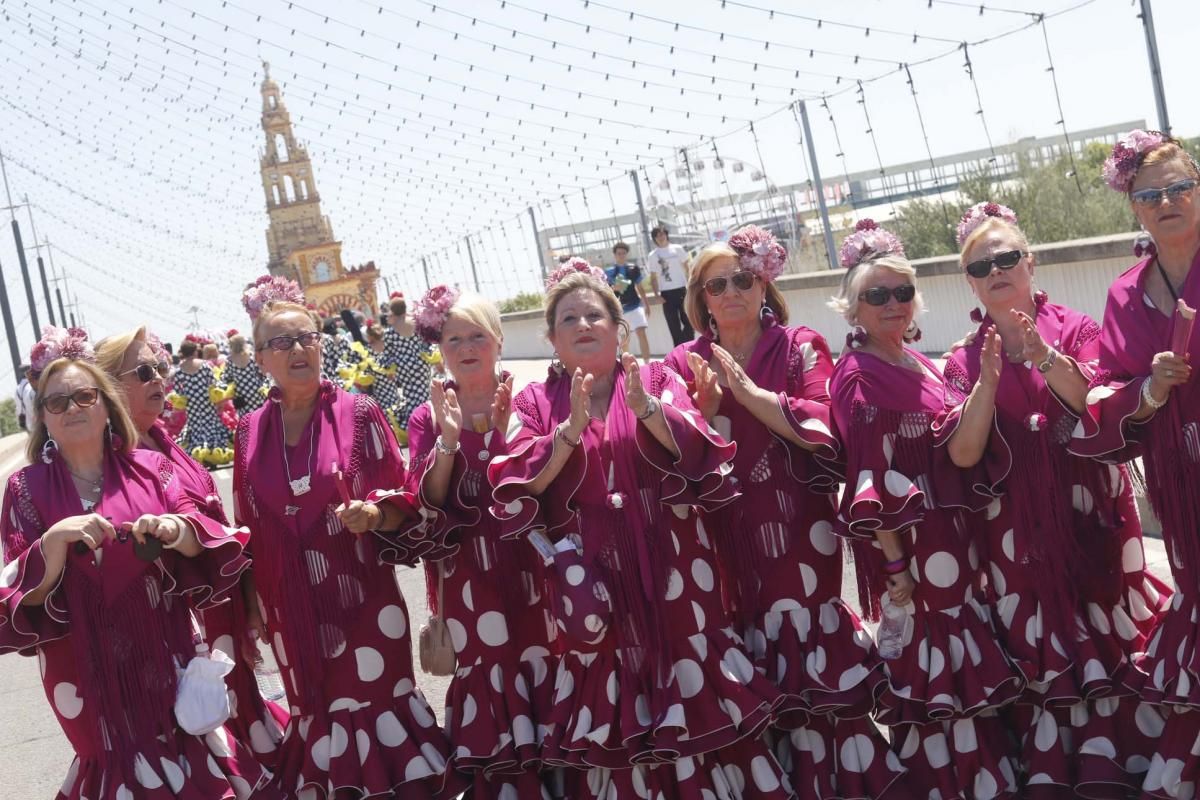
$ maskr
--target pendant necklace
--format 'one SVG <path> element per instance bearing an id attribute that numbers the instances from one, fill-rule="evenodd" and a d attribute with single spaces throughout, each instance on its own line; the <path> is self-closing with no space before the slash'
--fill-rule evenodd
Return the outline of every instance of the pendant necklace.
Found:
<path id="1" fill-rule="evenodd" d="M 281 413 L 281 438 L 284 446 L 283 457 L 284 455 L 285 472 L 292 494 L 297 497 L 305 494 L 311 490 L 312 463 L 314 451 L 315 429 L 315 421 L 312 422 L 310 429 L 310 448 L 307 461 L 308 467 L 308 473 L 293 480 L 290 474 L 290 466 L 288 462 L 285 427 L 282 423 L 282 410 Z"/>
<path id="2" fill-rule="evenodd" d="M 82 482 L 91 486 L 92 486 L 91 493 L 94 494 L 100 494 L 102 489 L 103 479 L 103 474 L 98 480 L 91 480 L 79 475 L 68 469 L 68 471 L 73 477 Z"/>

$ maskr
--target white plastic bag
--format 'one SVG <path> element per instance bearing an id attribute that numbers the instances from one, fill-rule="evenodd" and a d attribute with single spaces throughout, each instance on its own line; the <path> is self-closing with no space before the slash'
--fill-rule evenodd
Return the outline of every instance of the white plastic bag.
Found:
<path id="1" fill-rule="evenodd" d="M 197 654 L 180 673 L 175 704 L 175 715 L 178 723 L 183 730 L 192 735 L 205 735 L 222 726 L 232 715 L 224 678 L 235 666 L 229 656 L 219 650 L 208 653 L 205 645 L 197 647 Z"/>

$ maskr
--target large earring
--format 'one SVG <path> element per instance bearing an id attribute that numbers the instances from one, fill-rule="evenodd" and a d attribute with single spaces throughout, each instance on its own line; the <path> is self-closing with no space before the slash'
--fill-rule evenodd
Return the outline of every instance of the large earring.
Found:
<path id="1" fill-rule="evenodd" d="M 777 318 L 775 312 L 765 300 L 764 301 L 759 311 L 760 323 L 763 327 L 770 327 L 777 323 Z"/>
<path id="2" fill-rule="evenodd" d="M 719 334 L 717 324 L 714 317 L 710 316 L 708 326 L 710 337 L 714 342 L 719 342 Z"/>
<path id="3" fill-rule="evenodd" d="M 868 334 L 865 328 L 856 324 L 846 338 L 846 346 L 852 349 L 859 349 L 867 343 L 868 339 Z"/>
<path id="4" fill-rule="evenodd" d="M 974 322 L 978 324 L 982 323 L 984 319 L 984 313 L 977 307 L 973 307 L 970 313 L 970 319 Z"/>
<path id="5" fill-rule="evenodd" d="M 565 368 L 556 350 L 553 353 L 550 367 L 556 375 L 560 376 L 564 373 Z"/>
<path id="6" fill-rule="evenodd" d="M 914 319 L 906 329 L 904 335 L 905 341 L 912 343 L 919 342 L 921 338 L 921 331 Z"/>
<path id="7" fill-rule="evenodd" d="M 109 444 L 112 450 L 117 451 L 123 447 L 123 438 L 113 430 L 111 416 L 106 423 L 106 431 L 108 438 Z"/>
<path id="8" fill-rule="evenodd" d="M 58 452 L 58 447 L 56 442 L 52 438 L 48 437 L 41 450 L 41 460 L 46 464 L 51 464 L 57 456 Z"/>

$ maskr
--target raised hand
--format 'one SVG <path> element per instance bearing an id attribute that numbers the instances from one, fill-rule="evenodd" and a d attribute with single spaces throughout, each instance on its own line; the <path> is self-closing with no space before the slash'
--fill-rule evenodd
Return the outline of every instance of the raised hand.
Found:
<path id="1" fill-rule="evenodd" d="M 498 431 L 503 436 L 507 432 L 512 411 L 513 381 L 514 376 L 510 375 L 502 381 L 498 383 L 491 408 L 491 417 L 492 427 Z"/>
<path id="2" fill-rule="evenodd" d="M 453 448 L 458 444 L 463 422 L 463 415 L 454 390 L 445 386 L 445 381 L 439 379 L 432 382 L 430 399 L 435 422 L 439 430 L 444 444 L 449 448 Z"/>
<path id="3" fill-rule="evenodd" d="M 638 361 L 631 353 L 625 352 L 621 355 L 622 366 L 625 372 L 625 397 L 626 405 L 639 417 L 645 416 L 649 403 L 649 397 L 643 386 Z"/>
<path id="4" fill-rule="evenodd" d="M 581 368 L 577 367 L 572 377 L 570 400 L 570 415 L 564 433 L 573 441 L 579 441 L 580 437 L 590 421 L 589 407 L 590 403 L 590 395 L 594 381 L 593 375 L 589 373 L 585 375 Z"/>
<path id="5" fill-rule="evenodd" d="M 383 513 L 376 504 L 358 500 L 353 500 L 348 504 L 339 505 L 335 512 L 344 526 L 354 534 L 359 534 L 379 528 L 383 520 Z"/>
<path id="6" fill-rule="evenodd" d="M 81 542 L 91 550 L 94 551 L 103 546 L 106 540 L 114 540 L 116 536 L 115 528 L 107 519 L 93 513 L 63 518 L 43 534 L 43 542 L 52 546 L 65 548 L 77 542 Z"/>
<path id="7" fill-rule="evenodd" d="M 707 421 L 711 422 L 719 409 L 723 393 L 716 372 L 710 366 L 707 361 L 696 353 L 689 351 L 687 358 L 689 366 L 693 374 L 695 390 L 693 396 L 693 401 Z"/>
<path id="8" fill-rule="evenodd" d="M 1153 358 L 1151 368 L 1151 382 L 1150 391 L 1157 401 L 1164 402 L 1173 387 L 1187 383 L 1190 379 L 1191 373 L 1191 367 L 1185 358 L 1180 357 L 1169 351 L 1164 351 L 1156 354 Z"/>
<path id="9" fill-rule="evenodd" d="M 713 352 L 725 381 L 733 396 L 740 403 L 745 405 L 759 392 L 759 388 L 736 361 L 730 353 L 720 346 L 713 344 Z"/>
<path id="10" fill-rule="evenodd" d="M 979 381 L 986 387 L 994 389 L 998 386 L 1003 368 L 1002 341 L 994 326 L 990 326 L 985 333 L 985 339 L 980 352 L 980 372 Z"/>
<path id="11" fill-rule="evenodd" d="M 148 537 L 156 539 L 164 545 L 177 545 L 186 532 L 183 521 L 172 515 L 158 515 L 144 514 L 133 522 L 129 530 L 135 540 L 141 545 L 145 545 Z"/>
<path id="12" fill-rule="evenodd" d="M 1038 331 L 1035 323 L 1030 316 L 1014 308 L 1010 313 L 1020 326 L 1022 348 L 1021 353 L 1023 360 L 1036 364 L 1040 364 L 1046 360 L 1049 354 L 1049 348 Z"/>

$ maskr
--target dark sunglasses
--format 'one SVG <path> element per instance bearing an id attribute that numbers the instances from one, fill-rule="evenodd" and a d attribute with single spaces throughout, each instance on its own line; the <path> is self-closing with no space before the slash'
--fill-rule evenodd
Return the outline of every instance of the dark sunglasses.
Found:
<path id="1" fill-rule="evenodd" d="M 1130 194 L 1131 200 L 1137 204 L 1149 207 L 1159 206 L 1165 197 L 1170 204 L 1178 202 L 1188 193 L 1195 189 L 1198 182 L 1194 179 L 1185 179 L 1163 188 L 1139 190 Z"/>
<path id="2" fill-rule="evenodd" d="M 916 291 L 915 286 L 911 284 L 904 284 L 893 288 L 883 287 L 872 287 L 860 293 L 857 298 L 873 306 L 884 306 L 893 295 L 898 303 L 909 303 L 914 299 Z"/>
<path id="3" fill-rule="evenodd" d="M 70 394 L 57 394 L 46 396 L 39 401 L 42 408 L 48 412 L 57 415 L 66 412 L 72 402 L 80 409 L 92 407 L 99 401 L 99 389 L 93 387 L 80 389 Z"/>
<path id="4" fill-rule="evenodd" d="M 166 379 L 170 372 L 170 366 L 165 362 L 159 362 L 156 364 L 142 363 L 133 369 L 121 373 L 116 377 L 121 378 L 134 372 L 141 383 L 148 383 L 157 378 L 162 379 Z"/>
<path id="5" fill-rule="evenodd" d="M 747 291 L 754 285 L 755 275 L 749 271 L 738 271 L 727 277 L 716 277 L 705 281 L 703 285 L 706 292 L 711 296 L 720 296 L 726 291 L 730 282 L 740 291 Z"/>
<path id="6" fill-rule="evenodd" d="M 980 279 L 986 278 L 991 272 L 994 267 L 1004 270 L 1009 270 L 1016 266 L 1026 254 L 1019 250 L 1012 250 L 997 254 L 993 259 L 982 259 L 968 263 L 965 267 L 966 273 L 973 278 Z"/>
<path id="7" fill-rule="evenodd" d="M 306 348 L 315 346 L 319 343 L 322 335 L 320 332 L 315 331 L 303 333 L 298 336 L 283 335 L 270 338 L 264 346 L 259 348 L 259 351 L 269 349 L 282 352 L 290 351 L 297 343 Z"/>

